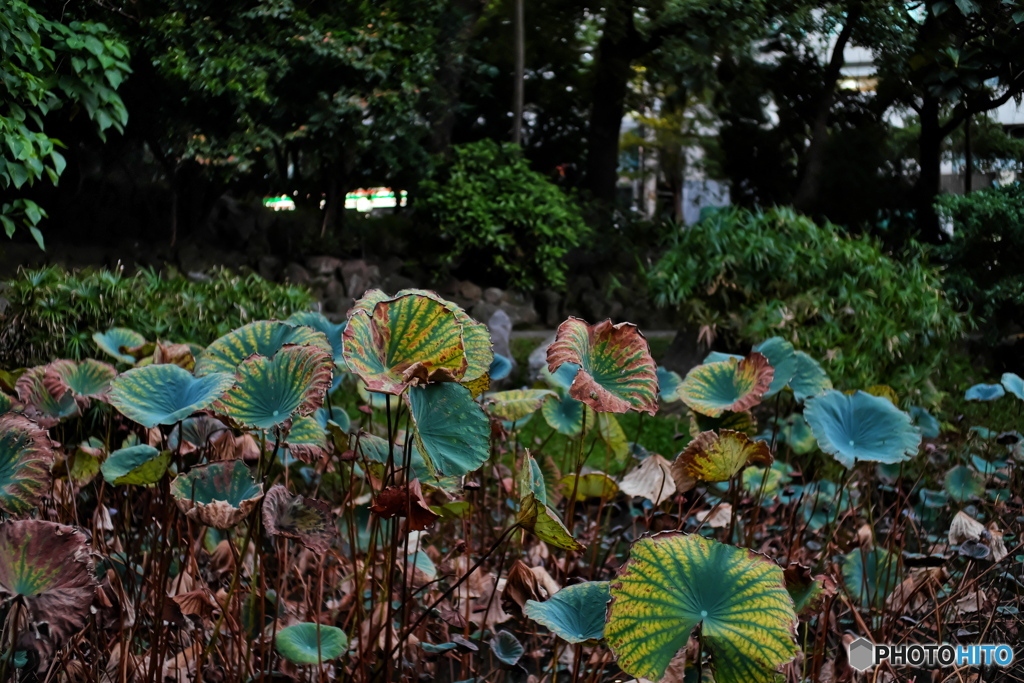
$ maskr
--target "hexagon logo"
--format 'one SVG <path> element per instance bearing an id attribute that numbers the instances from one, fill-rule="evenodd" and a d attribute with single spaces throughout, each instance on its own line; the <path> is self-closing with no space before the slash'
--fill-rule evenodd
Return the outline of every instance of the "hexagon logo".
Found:
<path id="1" fill-rule="evenodd" d="M 869 641 L 862 637 L 850 643 L 848 647 L 848 658 L 850 666 L 859 672 L 862 672 L 874 665 L 874 645 Z"/>

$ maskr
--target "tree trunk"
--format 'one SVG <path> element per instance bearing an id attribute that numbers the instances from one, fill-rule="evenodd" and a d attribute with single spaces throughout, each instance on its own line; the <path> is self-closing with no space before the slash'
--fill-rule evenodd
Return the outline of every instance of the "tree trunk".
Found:
<path id="1" fill-rule="evenodd" d="M 513 114 L 512 142 L 518 145 L 522 144 L 522 129 L 524 105 L 525 52 L 524 0 L 514 0 L 514 24 L 515 56 L 514 91 Z"/>
<path id="2" fill-rule="evenodd" d="M 920 172 L 915 190 L 916 197 L 917 225 L 920 239 L 937 244 L 941 239 L 938 217 L 933 204 L 940 190 L 941 166 L 941 145 L 943 137 L 940 128 L 939 114 L 940 106 L 937 98 L 925 95 L 920 113 L 919 162 Z"/>
<path id="3" fill-rule="evenodd" d="M 465 54 L 485 6 L 483 0 L 456 0 L 452 11 L 456 15 L 457 29 L 437 47 L 443 57 L 437 73 L 434 89 L 438 96 L 431 122 L 430 149 L 433 153 L 447 156 L 450 149 L 459 105 L 462 79 L 465 68 Z"/>
<path id="4" fill-rule="evenodd" d="M 967 194 L 971 193 L 973 189 L 973 159 L 971 129 L 971 116 L 967 116 L 964 124 L 965 156 L 965 176 L 964 193 Z"/>

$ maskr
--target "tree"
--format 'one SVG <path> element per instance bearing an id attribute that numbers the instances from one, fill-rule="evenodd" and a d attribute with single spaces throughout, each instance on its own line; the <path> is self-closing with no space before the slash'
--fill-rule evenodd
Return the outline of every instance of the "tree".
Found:
<path id="1" fill-rule="evenodd" d="M 62 114 L 70 118 L 83 109 L 102 139 L 108 128 L 121 132 L 129 116 L 117 91 L 129 73 L 127 47 L 102 23 L 73 21 L 66 24 L 48 19 L 21 0 L 10 0 L 0 7 L 0 140 L 4 149 L 0 162 L 0 222 L 9 238 L 13 235 L 19 223 L 28 229 L 40 247 L 44 249 L 44 238 L 37 225 L 47 214 L 36 201 L 23 195 L 28 188 L 46 179 L 56 186 L 67 162 L 58 149 L 66 146 L 60 140 L 47 134 L 48 123 Z"/>

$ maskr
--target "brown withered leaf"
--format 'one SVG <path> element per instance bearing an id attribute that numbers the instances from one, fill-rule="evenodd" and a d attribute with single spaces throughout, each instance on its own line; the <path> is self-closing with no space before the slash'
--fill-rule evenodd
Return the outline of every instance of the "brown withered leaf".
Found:
<path id="1" fill-rule="evenodd" d="M 315 552 L 322 554 L 327 552 L 337 533 L 333 514 L 328 503 L 298 495 L 292 495 L 284 486 L 277 484 L 263 498 L 262 517 L 266 531 L 270 534 L 299 540 L 304 545 Z"/>
<path id="2" fill-rule="evenodd" d="M 527 600 L 542 601 L 541 588 L 536 574 L 521 560 L 516 560 L 509 570 L 504 587 L 501 593 L 501 600 L 502 608 L 507 612 L 516 616 L 522 616 L 522 609 Z"/>
<path id="3" fill-rule="evenodd" d="M 886 607 L 895 613 L 906 612 L 916 613 L 926 608 L 932 596 L 937 593 L 950 576 L 947 570 L 942 567 L 925 567 L 911 570 L 910 574 L 902 581 L 886 599 Z"/>
<path id="4" fill-rule="evenodd" d="M 428 528 L 440 517 L 431 510 L 424 497 L 418 479 L 414 479 L 406 484 L 386 487 L 376 498 L 370 509 L 379 516 L 388 519 L 396 516 L 401 517 L 408 517 L 408 530 L 423 530 Z"/>

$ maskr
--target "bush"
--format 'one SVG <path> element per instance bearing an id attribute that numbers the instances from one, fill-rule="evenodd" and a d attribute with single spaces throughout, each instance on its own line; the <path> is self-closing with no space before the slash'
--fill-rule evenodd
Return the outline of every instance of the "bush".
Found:
<path id="1" fill-rule="evenodd" d="M 937 210 L 944 219 L 952 223 L 953 235 L 950 242 L 936 249 L 937 259 L 946 266 L 945 286 L 955 303 L 963 310 L 972 311 L 985 335 L 987 344 L 993 345 L 1011 335 L 1020 333 L 1024 317 L 1024 272 L 1019 265 L 1019 256 L 1024 250 L 1024 185 L 1018 184 L 982 190 L 966 195 L 945 195 L 937 203 Z"/>
<path id="2" fill-rule="evenodd" d="M 78 359 L 96 353 L 91 337 L 93 333 L 115 327 L 128 327 L 150 340 L 163 339 L 205 345 L 236 327 L 255 320 L 286 317 L 295 311 L 307 309 L 313 304 L 313 297 L 302 288 L 271 283 L 254 274 L 240 276 L 223 269 L 214 270 L 207 281 L 194 281 L 177 274 L 165 277 L 153 270 L 144 269 L 131 277 L 107 270 L 71 272 L 52 267 L 34 271 L 22 270 L 17 278 L 3 284 L 2 295 L 9 303 L 0 320 L 0 367 L 11 368 L 38 364 L 54 358 Z"/>
<path id="3" fill-rule="evenodd" d="M 440 232 L 442 239 L 452 243 L 446 257 L 447 265 L 483 264 L 488 271 L 501 273 L 511 286 L 525 290 L 544 286 L 564 288 L 566 267 L 563 258 L 568 251 L 581 243 L 587 232 L 578 207 L 559 187 L 540 174 L 530 169 L 518 146 L 484 140 L 454 147 L 454 160 L 421 185 L 417 208 Z"/>
<path id="4" fill-rule="evenodd" d="M 819 225 L 786 207 L 755 212 L 731 208 L 712 212 L 691 228 L 680 231 L 648 275 L 648 284 L 657 304 L 679 308 L 685 324 L 703 327 L 705 335 L 718 335 L 716 346 L 741 350 L 770 336 L 781 336 L 823 361 L 836 386 L 850 389 L 885 383 L 901 392 L 921 392 L 941 362 L 945 343 L 959 336 L 967 322 L 946 300 L 938 271 L 925 263 L 919 248 L 910 244 L 910 255 L 898 261 L 883 252 L 878 242 L 867 237 L 854 237 L 832 224 Z"/>

